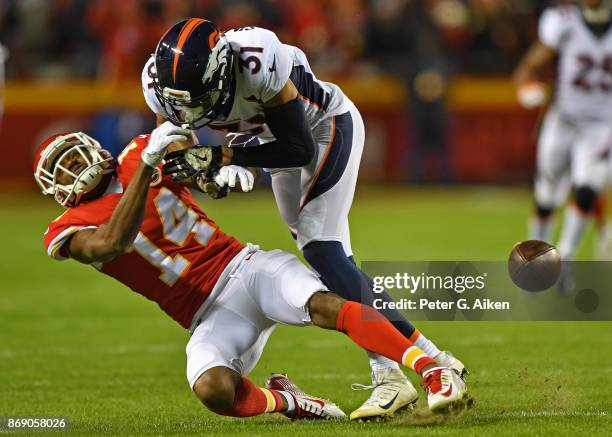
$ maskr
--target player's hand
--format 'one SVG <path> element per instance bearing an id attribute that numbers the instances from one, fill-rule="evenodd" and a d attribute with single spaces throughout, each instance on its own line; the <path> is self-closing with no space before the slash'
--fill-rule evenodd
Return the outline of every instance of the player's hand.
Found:
<path id="1" fill-rule="evenodd" d="M 220 187 L 214 180 L 210 180 L 201 173 L 195 176 L 195 181 L 197 186 L 200 191 L 208 195 L 213 199 L 218 199 L 226 197 L 229 193 L 230 189 L 228 186 Z"/>
<path id="2" fill-rule="evenodd" d="M 211 174 L 215 170 L 219 168 L 222 160 L 222 151 L 220 146 L 214 146 L 196 145 L 189 149 L 174 151 L 165 156 L 166 161 L 163 167 L 163 172 L 172 176 L 175 181 L 180 181 L 194 176 L 201 173 L 207 176 Z"/>
<path id="3" fill-rule="evenodd" d="M 252 190 L 254 185 L 254 174 L 248 169 L 240 166 L 232 165 L 228 165 L 220 168 L 214 179 L 214 180 L 218 186 L 223 187 L 227 186 L 231 188 L 236 187 L 236 181 L 239 180 L 240 184 L 240 188 L 242 192 L 248 192 Z"/>
<path id="4" fill-rule="evenodd" d="M 547 94 L 545 85 L 541 83 L 537 82 L 532 82 L 520 86 L 518 90 L 517 97 L 520 104 L 526 109 L 533 109 L 541 106 L 546 103 Z"/>
<path id="5" fill-rule="evenodd" d="M 187 141 L 189 136 L 191 135 L 191 130 L 176 126 L 169 121 L 162 124 L 152 131 L 147 147 L 141 152 L 141 157 L 144 162 L 151 167 L 157 167 L 162 160 L 168 146 L 175 141 Z"/>

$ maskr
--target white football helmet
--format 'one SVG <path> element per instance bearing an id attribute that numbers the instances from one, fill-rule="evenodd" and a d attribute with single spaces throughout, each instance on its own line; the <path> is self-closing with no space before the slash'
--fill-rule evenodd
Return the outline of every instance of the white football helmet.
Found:
<path id="1" fill-rule="evenodd" d="M 109 152 L 101 148 L 99 142 L 82 132 L 55 135 L 43 142 L 37 151 L 34 164 L 34 177 L 44 195 L 52 195 L 59 204 L 65 207 L 74 207 L 80 202 L 83 196 L 95 189 L 102 180 L 104 175 L 114 172 L 113 159 Z M 65 161 L 73 157 L 78 154 L 83 163 L 75 169 L 73 166 L 67 166 Z M 72 183 L 63 184 L 58 181 L 58 176 L 62 173 L 69 175 L 72 179 Z"/>

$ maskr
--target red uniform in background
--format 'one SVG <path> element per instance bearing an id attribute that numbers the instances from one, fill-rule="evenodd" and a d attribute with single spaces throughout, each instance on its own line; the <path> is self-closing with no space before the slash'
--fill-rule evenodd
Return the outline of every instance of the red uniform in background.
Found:
<path id="1" fill-rule="evenodd" d="M 100 271 L 116 279 L 138 293 L 155 302 L 171 317 L 185 328 L 189 328 L 194 315 L 208 296 L 228 263 L 244 248 L 243 244 L 234 238 L 223 233 L 215 223 L 207 217 L 194 201 L 189 189 L 176 183 L 168 176 L 162 176 L 159 170 L 154 173 L 146 204 L 143 221 L 132 251 L 105 263 L 95 265 Z M 148 135 L 135 138 L 118 157 L 117 176 L 103 196 L 69 209 L 49 225 L 43 239 L 49 255 L 60 260 L 67 258 L 64 245 L 75 232 L 88 228 L 95 228 L 108 222 L 123 193 L 139 164 L 141 152 L 148 142 Z"/>

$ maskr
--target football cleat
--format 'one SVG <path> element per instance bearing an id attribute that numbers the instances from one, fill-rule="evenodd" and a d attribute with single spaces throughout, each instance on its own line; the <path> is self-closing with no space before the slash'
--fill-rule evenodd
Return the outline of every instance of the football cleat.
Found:
<path id="1" fill-rule="evenodd" d="M 426 371 L 423 375 L 422 385 L 426 393 L 427 397 L 428 406 L 431 411 L 437 413 L 456 413 L 461 411 L 471 404 L 471 401 L 467 395 L 467 387 L 465 383 L 455 371 L 446 367 L 436 367 Z"/>
<path id="2" fill-rule="evenodd" d="M 469 372 L 463 363 L 456 358 L 453 354 L 447 351 L 442 351 L 434 357 L 434 360 L 440 365 L 448 368 L 454 370 L 463 380 L 469 373 Z"/>
<path id="3" fill-rule="evenodd" d="M 287 392 L 293 397 L 295 405 L 294 411 L 283 414 L 293 420 L 332 420 L 345 419 L 346 415 L 337 405 L 324 399 L 309 395 L 304 392 L 283 374 L 272 374 L 265 384 L 265 388 Z"/>
<path id="4" fill-rule="evenodd" d="M 368 421 L 388 418 L 396 412 L 413 409 L 418 399 L 418 394 L 415 388 L 401 370 L 390 368 L 385 369 L 375 370 L 372 373 L 372 385 L 368 386 L 357 384 L 350 386 L 355 390 L 372 390 L 370 397 L 357 409 L 350 414 L 350 419 L 360 421 Z"/>

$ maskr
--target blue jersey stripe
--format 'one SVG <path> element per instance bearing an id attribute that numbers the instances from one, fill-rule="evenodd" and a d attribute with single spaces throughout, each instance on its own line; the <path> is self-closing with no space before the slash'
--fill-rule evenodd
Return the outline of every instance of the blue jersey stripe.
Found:
<path id="1" fill-rule="evenodd" d="M 342 176 L 347 166 L 349 160 L 352 147 L 353 135 L 353 121 L 350 113 L 348 112 L 335 117 L 335 128 L 334 135 L 327 158 L 322 164 L 322 166 L 313 185 L 310 189 L 302 204 L 302 208 L 310 201 L 326 192 L 336 185 Z"/>
<path id="2" fill-rule="evenodd" d="M 331 99 L 329 94 L 324 90 L 314 78 L 312 74 L 306 71 L 304 66 L 300 65 L 294 66 L 290 75 L 291 80 L 301 95 L 317 105 L 322 110 L 326 111 L 329 105 Z"/>

